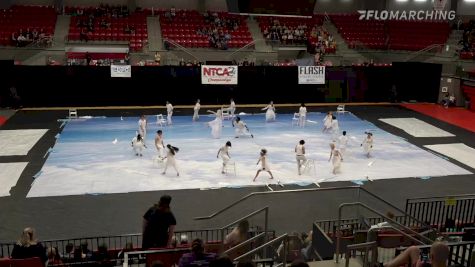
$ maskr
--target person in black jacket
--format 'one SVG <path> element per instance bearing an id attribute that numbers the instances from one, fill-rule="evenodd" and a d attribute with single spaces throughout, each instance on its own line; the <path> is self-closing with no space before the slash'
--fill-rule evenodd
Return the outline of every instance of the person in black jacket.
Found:
<path id="1" fill-rule="evenodd" d="M 26 259 L 28 258 L 39 257 L 43 263 L 46 263 L 47 257 L 46 251 L 42 244 L 38 241 L 35 234 L 35 230 L 29 227 L 24 229 L 21 237 L 15 245 L 13 249 L 11 254 L 11 258 L 16 259 Z"/>

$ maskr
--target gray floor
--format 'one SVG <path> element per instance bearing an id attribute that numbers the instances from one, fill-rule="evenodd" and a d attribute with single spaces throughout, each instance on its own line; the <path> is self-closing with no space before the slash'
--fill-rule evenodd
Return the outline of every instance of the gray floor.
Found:
<path id="1" fill-rule="evenodd" d="M 9 241 L 17 239 L 23 228 L 30 225 L 36 228 L 41 239 L 71 238 L 88 236 L 136 233 L 141 231 L 141 216 L 164 192 L 143 192 L 123 194 L 68 196 L 63 197 L 25 198 L 33 179 L 32 176 L 40 170 L 44 162 L 43 155 L 54 143 L 54 136 L 60 131 L 57 119 L 66 117 L 66 111 L 51 111 L 33 112 L 19 111 L 0 129 L 45 128 L 51 129 L 25 157 L 0 157 L 0 162 L 30 161 L 16 187 L 11 190 L 12 196 L 0 198 L 0 240 Z M 254 210 L 268 206 L 270 211 L 270 227 L 278 232 L 308 231 L 314 220 L 336 218 L 337 208 L 341 202 L 355 201 L 357 195 L 351 190 L 282 194 L 269 194 L 250 198 L 212 220 L 204 221 L 195 221 L 193 217 L 208 215 L 215 211 L 252 192 L 269 190 L 263 187 L 235 189 L 166 191 L 173 197 L 172 208 L 177 218 L 177 228 L 181 230 L 216 227 L 220 227 Z M 361 118 L 370 121 L 380 128 L 408 139 L 412 143 L 421 147 L 427 144 L 462 142 L 475 148 L 475 134 L 465 130 L 397 106 L 385 107 L 349 107 L 348 109 Z M 463 175 L 433 178 L 428 180 L 414 178 L 381 180 L 364 184 L 364 188 L 380 196 L 403 209 L 405 200 L 410 197 L 466 193 L 475 193 L 475 175 Z M 414 138 L 399 130 L 376 119 L 390 117 L 415 117 L 455 134 L 455 138 Z M 95 111 L 80 111 L 85 115 L 124 116 L 135 116 L 143 112 L 147 114 L 156 114 L 157 110 L 135 111 Z M 324 183 L 321 187 L 354 186 L 351 182 Z M 383 211 L 388 207 L 377 203 L 368 198 L 364 199 Z M 475 170 L 454 161 L 454 163 L 472 172 Z M 262 224 L 263 218 L 259 217 L 252 221 L 257 224 Z M 323 108 L 309 108 L 309 111 L 327 111 Z M 305 188 L 297 186 L 289 189 Z M 275 191 L 283 189 L 274 187 Z"/>

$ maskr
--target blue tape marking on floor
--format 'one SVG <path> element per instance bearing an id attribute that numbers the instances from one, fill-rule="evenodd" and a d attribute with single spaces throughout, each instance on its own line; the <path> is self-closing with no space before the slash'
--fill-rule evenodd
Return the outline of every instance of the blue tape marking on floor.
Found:
<path id="1" fill-rule="evenodd" d="M 54 151 L 53 148 L 50 147 L 44 155 L 43 159 L 44 158 L 46 158 L 46 156 L 50 153 Z"/>
<path id="2" fill-rule="evenodd" d="M 353 183 L 359 185 L 364 185 L 364 182 L 361 180 L 352 180 L 354 181 L 350 181 Z"/>
<path id="3" fill-rule="evenodd" d="M 427 176 L 422 176 L 424 177 L 419 177 L 420 179 L 425 180 L 431 179 L 433 177 Z"/>
<path id="4" fill-rule="evenodd" d="M 35 179 L 39 177 L 42 173 L 41 169 L 39 172 L 37 172 L 34 176 L 33 174 L 33 179 Z"/>
<path id="5" fill-rule="evenodd" d="M 55 138 L 58 139 L 60 136 L 59 132 L 56 136 L 55 134 Z"/>

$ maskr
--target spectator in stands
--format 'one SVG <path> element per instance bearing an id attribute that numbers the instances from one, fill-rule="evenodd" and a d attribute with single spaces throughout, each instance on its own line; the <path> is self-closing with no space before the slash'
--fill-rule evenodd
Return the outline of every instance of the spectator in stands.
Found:
<path id="1" fill-rule="evenodd" d="M 171 197 L 167 195 L 163 195 L 160 199 L 159 203 L 155 205 L 148 210 L 143 217 L 143 235 L 142 248 L 144 249 L 156 247 L 165 247 L 170 246 L 176 223 L 176 219 L 170 209 Z"/>
<path id="2" fill-rule="evenodd" d="M 125 27 L 124 28 L 124 33 L 129 34 L 131 33 L 131 29 L 129 24 L 127 23 Z"/>
<path id="3" fill-rule="evenodd" d="M 246 220 L 244 220 L 239 222 L 237 226 L 232 230 L 232 232 L 227 235 L 224 241 L 225 246 L 230 247 L 236 246 L 238 244 L 246 240 L 247 240 L 249 232 L 249 222 Z"/>
<path id="4" fill-rule="evenodd" d="M 303 242 L 297 232 L 293 232 L 292 234 L 288 236 L 287 249 L 286 247 L 287 252 L 286 259 L 287 261 L 302 260 L 303 258 L 302 254 Z M 284 244 L 284 240 L 280 245 L 277 250 L 277 254 L 280 259 L 283 260 Z"/>
<path id="5" fill-rule="evenodd" d="M 174 18 L 176 15 L 176 9 L 173 5 L 170 10 L 170 14 L 171 18 Z"/>
<path id="6" fill-rule="evenodd" d="M 83 27 L 82 29 L 81 27 L 80 36 L 80 41 L 84 41 L 87 42 L 88 40 L 88 34 L 87 29 Z"/>
<path id="7" fill-rule="evenodd" d="M 20 33 L 18 37 L 17 38 L 17 45 L 18 47 L 22 47 L 26 45 L 27 41 L 27 38 L 22 34 L 24 33 Z"/>
<path id="8" fill-rule="evenodd" d="M 39 33 L 36 28 L 34 29 L 33 29 L 32 33 L 32 37 L 33 41 L 37 41 L 39 38 Z"/>
<path id="9" fill-rule="evenodd" d="M 39 257 L 43 263 L 46 263 L 47 257 L 46 251 L 42 244 L 37 240 L 34 228 L 29 227 L 24 229 L 20 238 L 14 246 L 11 254 L 11 258 L 16 259 L 23 259 L 35 257 Z"/>
<path id="10" fill-rule="evenodd" d="M 69 262 L 70 260 L 71 262 L 74 258 L 74 244 L 70 243 L 68 243 L 65 247 L 65 254 L 63 256 L 64 259 Z"/>
<path id="11" fill-rule="evenodd" d="M 197 239 L 193 240 L 191 248 L 192 252 L 191 253 L 187 253 L 182 256 L 179 261 L 179 267 L 198 266 L 209 266 L 209 263 L 216 258 L 216 254 L 214 253 L 206 253 L 204 252 L 204 248 L 203 241 L 200 239 Z"/>
<path id="12" fill-rule="evenodd" d="M 309 265 L 305 262 L 301 260 L 296 260 L 292 262 L 291 267 L 309 267 Z"/>
<path id="13" fill-rule="evenodd" d="M 165 266 L 161 261 L 157 260 L 158 261 L 154 261 L 151 266 L 152 267 L 165 267 Z"/>
<path id="14" fill-rule="evenodd" d="M 88 67 L 91 63 L 92 59 L 92 57 L 89 52 L 86 52 L 85 56 L 86 60 L 86 64 Z"/>
<path id="15" fill-rule="evenodd" d="M 158 52 L 156 52 L 154 57 L 155 59 L 155 64 L 156 62 L 159 66 L 160 65 L 161 57 L 160 53 Z"/>
<path id="16" fill-rule="evenodd" d="M 423 263 L 430 263 L 432 267 L 447 267 L 447 261 L 450 253 L 447 245 L 443 243 L 439 242 L 434 242 L 430 249 L 430 253 L 427 260 L 421 256 L 421 250 L 417 247 L 413 246 L 408 248 L 392 260 L 384 265 L 384 267 L 397 267 L 406 265 L 417 267 L 428 266 Z"/>
<path id="17" fill-rule="evenodd" d="M 233 262 L 228 256 L 224 255 L 225 256 L 220 256 L 219 258 L 215 259 L 210 262 L 209 267 L 234 267 L 234 263 Z"/>
<path id="18" fill-rule="evenodd" d="M 91 258 L 91 260 L 97 262 L 97 264 L 100 264 L 100 266 L 109 266 L 111 267 L 116 265 L 110 260 L 110 259 L 107 246 L 106 244 L 103 244 L 99 246 L 97 252 L 95 252 Z"/>
<path id="19" fill-rule="evenodd" d="M 255 267 L 255 264 L 251 261 L 245 261 L 241 262 L 237 262 L 239 263 L 235 266 L 238 267 Z"/>
<path id="20" fill-rule="evenodd" d="M 58 253 L 58 249 L 55 247 L 49 247 L 47 251 L 48 262 L 48 266 L 52 265 L 56 265 L 63 264 L 63 263 L 59 254 Z"/>

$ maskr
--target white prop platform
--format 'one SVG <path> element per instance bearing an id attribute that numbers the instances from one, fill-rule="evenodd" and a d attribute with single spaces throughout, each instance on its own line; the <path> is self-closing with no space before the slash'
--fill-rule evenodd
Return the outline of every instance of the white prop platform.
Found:
<path id="1" fill-rule="evenodd" d="M 448 132 L 434 126 L 418 119 L 414 118 L 387 118 L 385 119 L 379 119 L 379 120 L 398 128 L 415 137 L 453 137 L 454 135 Z"/>

